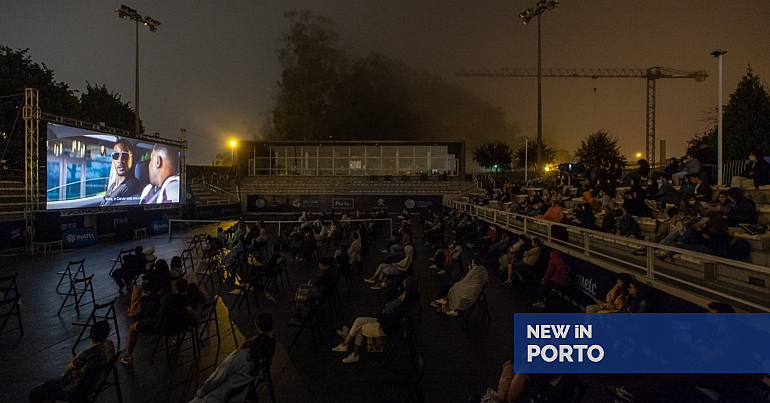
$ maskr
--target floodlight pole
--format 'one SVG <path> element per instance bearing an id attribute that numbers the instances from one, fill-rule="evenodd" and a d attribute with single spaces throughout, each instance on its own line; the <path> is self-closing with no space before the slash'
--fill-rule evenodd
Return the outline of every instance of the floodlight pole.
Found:
<path id="1" fill-rule="evenodd" d="M 723 183 L 723 62 L 723 55 L 728 52 L 718 49 L 711 53 L 711 55 L 718 58 L 718 67 L 719 71 L 718 78 L 718 132 L 717 155 L 717 183 L 721 186 Z"/>
<path id="2" fill-rule="evenodd" d="M 537 167 L 540 167 L 542 162 L 543 156 L 542 122 L 542 67 L 541 58 L 542 54 L 541 47 L 541 14 L 537 15 L 538 34 L 537 39 L 538 37 L 538 65 L 537 70 L 538 74 L 537 81 L 537 152 Z"/>
<path id="3" fill-rule="evenodd" d="M 138 17 L 135 21 L 135 106 L 135 132 L 138 136 L 141 132 L 141 126 L 139 112 L 139 20 Z"/>

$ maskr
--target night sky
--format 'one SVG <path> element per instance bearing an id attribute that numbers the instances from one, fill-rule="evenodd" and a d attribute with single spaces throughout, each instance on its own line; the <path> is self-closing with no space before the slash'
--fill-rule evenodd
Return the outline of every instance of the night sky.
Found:
<path id="1" fill-rule="evenodd" d="M 521 136 L 536 136 L 536 79 L 454 77 L 454 73 L 463 69 L 494 69 L 504 67 L 537 67 L 537 25 L 522 25 L 517 15 L 536 0 L 494 1 L 256 1 L 162 1 L 133 0 L 125 4 L 162 22 L 156 34 L 143 27 L 140 31 L 141 98 L 140 111 L 148 134 L 159 132 L 163 137 L 176 138 L 181 127 L 189 130 L 189 163 L 210 163 L 229 138 L 246 138 L 245 129 L 251 124 L 261 125 L 271 104 L 280 71 L 275 51 L 289 25 L 282 15 L 291 9 L 307 9 L 336 21 L 341 47 L 360 57 L 374 50 L 401 60 L 416 69 L 435 73 L 468 89 L 489 104 L 503 108 L 510 123 L 517 124 Z M 657 137 L 668 141 L 668 156 L 682 155 L 687 139 L 706 129 L 705 115 L 717 105 L 717 61 L 709 54 L 718 47 L 728 51 L 724 58 L 725 103 L 749 64 L 765 83 L 770 77 L 770 0 L 562 0 L 556 8 L 543 14 L 543 67 L 669 67 L 682 70 L 706 70 L 710 76 L 703 84 L 687 79 L 658 80 Z M 69 84 L 72 89 L 84 90 L 87 82 L 102 84 L 134 104 L 134 25 L 113 12 L 123 3 L 104 1 L 6 1 L 0 13 L 0 44 L 16 48 L 28 48 L 33 61 L 44 63 L 56 73 L 55 79 Z M 568 79 L 546 78 L 543 82 L 543 110 L 544 138 L 558 149 L 574 152 L 581 138 L 602 127 L 619 138 L 623 153 L 630 157 L 644 149 L 645 117 L 645 79 Z M 503 139 L 516 146 L 523 138 Z"/>

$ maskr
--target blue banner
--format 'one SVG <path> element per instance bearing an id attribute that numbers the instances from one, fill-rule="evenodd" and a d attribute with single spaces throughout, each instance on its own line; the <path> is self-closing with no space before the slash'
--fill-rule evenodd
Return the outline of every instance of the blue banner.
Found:
<path id="1" fill-rule="evenodd" d="M 153 220 L 151 223 L 150 228 L 152 233 L 155 234 L 161 234 L 168 233 L 169 229 L 169 225 L 168 220 Z"/>
<path id="2" fill-rule="evenodd" d="M 770 314 L 684 313 L 665 314 L 661 313 L 636 314 L 616 313 L 586 314 L 514 313 L 514 368 L 517 373 L 765 373 L 770 371 Z"/>
<path id="3" fill-rule="evenodd" d="M 98 232 L 94 228 L 90 228 L 73 229 L 62 232 L 62 236 L 63 246 L 71 248 L 74 248 L 92 245 L 98 242 Z"/>

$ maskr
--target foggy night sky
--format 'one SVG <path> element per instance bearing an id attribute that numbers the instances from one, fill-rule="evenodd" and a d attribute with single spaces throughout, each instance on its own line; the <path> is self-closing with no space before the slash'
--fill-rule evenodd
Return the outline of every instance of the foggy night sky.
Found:
<path id="1" fill-rule="evenodd" d="M 282 15 L 292 9 L 307 9 L 335 21 L 341 47 L 359 58 L 374 50 L 400 60 L 415 69 L 434 73 L 463 86 L 489 104 L 503 109 L 509 122 L 518 126 L 520 135 L 536 137 L 536 78 L 454 77 L 454 73 L 463 69 L 495 69 L 505 67 L 537 67 L 537 24 L 522 25 L 517 15 L 537 0 L 485 1 L 279 1 L 126 0 L 125 4 L 163 23 L 155 34 L 140 26 L 140 113 L 148 134 L 159 132 L 162 137 L 177 138 L 181 127 L 188 129 L 188 163 L 210 163 L 231 137 L 251 140 L 244 132 L 251 121 L 259 127 L 272 104 L 280 71 L 275 51 L 290 24 Z M 706 70 L 710 77 L 702 84 L 690 79 L 658 79 L 657 94 L 657 140 L 667 139 L 668 156 L 681 156 L 688 139 L 706 129 L 705 114 L 717 106 L 717 60 L 709 54 L 718 47 L 728 51 L 724 58 L 724 102 L 733 91 L 749 64 L 766 84 L 770 76 L 770 0 L 562 0 L 558 7 L 542 15 L 543 67 L 612 67 L 645 68 L 659 66 L 683 70 Z M 54 70 L 55 79 L 83 92 L 87 82 L 103 85 L 134 105 L 134 22 L 118 19 L 119 1 L 5 1 L 0 14 L 0 43 L 15 49 L 27 47 L 33 60 Z M 543 78 L 543 123 L 546 142 L 573 153 L 582 138 L 601 127 L 620 138 L 621 150 L 630 159 L 645 148 L 645 79 L 609 79 Z M 504 139 L 517 148 L 522 137 Z"/>

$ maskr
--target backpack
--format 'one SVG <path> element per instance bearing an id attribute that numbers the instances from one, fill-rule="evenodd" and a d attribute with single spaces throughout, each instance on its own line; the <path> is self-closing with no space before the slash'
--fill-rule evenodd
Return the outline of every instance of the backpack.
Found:
<path id="1" fill-rule="evenodd" d="M 743 239 L 735 239 L 730 247 L 716 253 L 718 255 L 729 259 L 745 261 L 749 259 L 752 249 L 751 245 L 747 240 Z"/>

